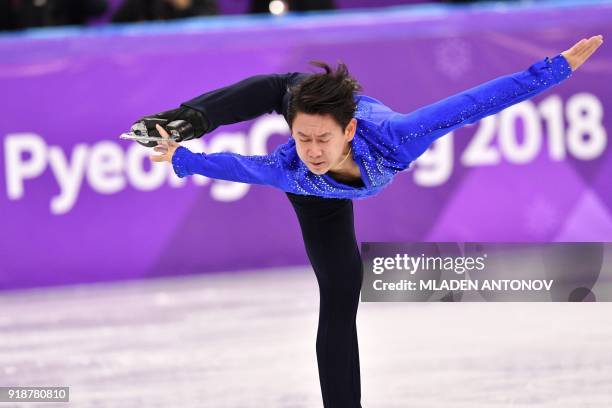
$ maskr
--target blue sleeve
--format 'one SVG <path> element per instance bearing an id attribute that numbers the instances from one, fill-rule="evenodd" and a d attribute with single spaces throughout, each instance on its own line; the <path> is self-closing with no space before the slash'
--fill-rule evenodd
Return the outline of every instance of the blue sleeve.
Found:
<path id="1" fill-rule="evenodd" d="M 181 145 L 172 156 L 172 166 L 178 177 L 182 178 L 189 175 L 198 174 L 212 178 L 244 183 L 268 185 L 279 188 L 284 190 L 284 172 L 279 159 L 275 154 L 246 156 L 230 152 L 222 152 L 209 154 L 193 152 Z"/>
<path id="2" fill-rule="evenodd" d="M 494 79 L 407 114 L 396 113 L 383 123 L 385 134 L 390 138 L 387 142 L 393 146 L 395 159 L 407 165 L 424 153 L 427 148 L 438 138 L 456 129 L 479 120 L 532 97 L 563 81 L 571 76 L 572 70 L 564 56 L 560 54 L 551 59 L 547 57 L 531 65 L 528 69 Z"/>

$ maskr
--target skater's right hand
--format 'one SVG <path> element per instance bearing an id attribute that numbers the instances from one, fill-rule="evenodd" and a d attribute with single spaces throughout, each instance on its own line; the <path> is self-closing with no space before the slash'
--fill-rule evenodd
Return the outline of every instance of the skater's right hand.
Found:
<path id="1" fill-rule="evenodd" d="M 598 35 L 587 39 L 582 39 L 569 49 L 561 53 L 565 57 L 573 72 L 584 63 L 599 47 L 603 42 L 603 35 Z"/>
<path id="2" fill-rule="evenodd" d="M 175 151 L 180 147 L 179 143 L 178 143 L 171 139 L 169 139 L 169 135 L 163 127 L 159 125 L 156 125 L 156 129 L 162 137 L 160 141 L 155 143 L 159 144 L 152 150 L 163 154 L 159 155 L 151 155 L 150 160 L 154 162 L 163 162 L 165 161 L 172 162 L 172 158 Z"/>
<path id="3" fill-rule="evenodd" d="M 145 116 L 137 120 L 135 123 L 142 122 L 144 123 L 147 129 L 148 136 L 155 137 L 160 137 L 156 124 L 161 124 L 165 126 L 168 123 L 178 120 L 183 120 L 189 123 L 193 128 L 193 134 L 189 137 L 183 137 L 180 141 L 189 140 L 192 138 L 199 138 L 206 132 L 207 126 L 207 120 L 201 112 L 186 106 L 181 106 L 178 108 L 150 115 Z M 157 145 L 157 141 L 139 141 L 139 143 L 147 147 L 153 147 Z"/>

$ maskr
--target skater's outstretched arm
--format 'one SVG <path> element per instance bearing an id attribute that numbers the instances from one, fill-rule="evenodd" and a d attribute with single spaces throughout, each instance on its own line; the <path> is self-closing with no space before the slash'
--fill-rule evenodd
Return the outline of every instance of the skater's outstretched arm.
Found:
<path id="1" fill-rule="evenodd" d="M 526 70 L 502 76 L 407 114 L 396 114 L 384 123 L 391 145 L 399 146 L 395 152 L 395 158 L 406 165 L 420 156 L 438 138 L 456 129 L 479 120 L 541 93 L 567 79 L 601 44 L 603 40 L 599 35 L 583 40 L 568 50 L 552 58 L 547 57 L 533 64 Z"/>
<path id="2" fill-rule="evenodd" d="M 171 163 L 176 174 L 181 178 L 189 175 L 198 174 L 217 179 L 253 184 L 259 184 L 268 185 L 283 189 L 286 182 L 283 172 L 278 170 L 281 165 L 279 154 L 259 155 L 246 156 L 231 152 L 207 153 L 194 153 L 170 139 L 168 134 L 161 126 L 157 125 L 157 130 L 162 138 L 154 150 L 162 154 L 150 156 L 151 160 L 155 162 L 162 162 L 167 161 Z"/>

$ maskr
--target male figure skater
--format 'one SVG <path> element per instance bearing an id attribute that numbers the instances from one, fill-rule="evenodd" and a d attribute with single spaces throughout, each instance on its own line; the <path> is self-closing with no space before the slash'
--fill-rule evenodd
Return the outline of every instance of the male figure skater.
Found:
<path id="1" fill-rule="evenodd" d="M 145 144 L 161 154 L 150 156 L 154 162 L 169 161 L 179 177 L 195 174 L 231 181 L 270 185 L 285 192 L 294 208 L 300 224 L 307 253 L 317 278 L 320 291 L 320 310 L 316 346 L 320 382 L 324 408 L 361 408 L 360 376 L 356 316 L 363 273 L 361 259 L 354 232 L 352 199 L 373 196 L 390 183 L 394 175 L 405 169 L 438 138 L 453 130 L 476 121 L 536 95 L 568 78 L 604 42 L 601 35 L 582 40 L 566 51 L 552 58 L 547 57 L 531 65 L 527 70 L 500 77 L 407 114 L 396 113 L 374 98 L 355 94 L 361 88 L 342 63 L 334 73 L 325 63 L 314 63 L 326 72 L 314 74 L 293 73 L 252 76 L 228 87 L 206 93 L 183 104 L 179 108 L 143 118 L 151 135 L 164 137 Z M 261 156 L 246 156 L 228 152 L 206 154 L 192 152 L 168 138 L 168 133 L 154 122 L 156 118 L 187 121 L 193 126 L 195 138 L 207 133 L 222 125 L 248 120 L 270 111 L 284 114 L 293 135 L 270 154 Z"/>

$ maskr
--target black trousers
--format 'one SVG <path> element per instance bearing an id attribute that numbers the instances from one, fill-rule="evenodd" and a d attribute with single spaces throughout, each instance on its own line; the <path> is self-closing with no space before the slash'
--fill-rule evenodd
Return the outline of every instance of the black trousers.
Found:
<path id="1" fill-rule="evenodd" d="M 297 215 L 300 224 L 306 251 L 315 273 L 318 282 L 320 298 L 319 320 L 316 343 L 316 350 L 320 383 L 324 408 L 361 408 L 361 394 L 359 357 L 356 322 L 356 318 L 363 275 L 362 263 L 355 235 L 354 226 L 353 204 L 350 199 L 334 199 L 286 193 Z"/>

